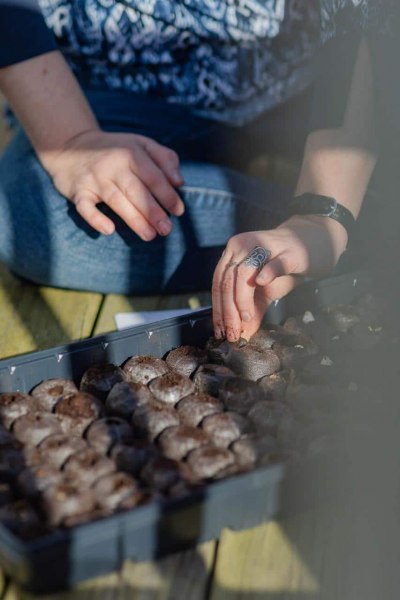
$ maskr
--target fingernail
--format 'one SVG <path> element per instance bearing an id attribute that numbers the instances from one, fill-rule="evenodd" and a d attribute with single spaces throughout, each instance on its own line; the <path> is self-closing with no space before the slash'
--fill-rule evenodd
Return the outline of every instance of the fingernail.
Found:
<path id="1" fill-rule="evenodd" d="M 214 335 L 215 339 L 220 340 L 218 339 L 222 339 L 222 337 L 221 330 L 219 328 L 215 328 L 214 331 Z"/>
<path id="2" fill-rule="evenodd" d="M 110 224 L 108 225 L 103 226 L 103 234 L 107 235 L 111 235 L 114 231 L 114 229 L 113 225 Z"/>
<path id="3" fill-rule="evenodd" d="M 181 204 L 178 204 L 174 211 L 174 214 L 177 216 L 181 216 L 183 215 L 185 211 L 185 207 L 183 203 L 179 203 Z"/>
<path id="4" fill-rule="evenodd" d="M 251 316 L 249 312 L 243 312 L 242 311 L 241 316 L 242 321 L 247 322 L 251 321 Z"/>
<path id="5" fill-rule="evenodd" d="M 150 241 L 154 239 L 156 235 L 156 233 L 154 229 L 150 228 L 147 228 L 143 230 L 143 237 L 144 237 L 146 241 Z"/>
<path id="6" fill-rule="evenodd" d="M 261 275 L 256 278 L 256 284 L 261 285 L 264 283 L 265 283 L 265 277 L 262 275 Z"/>
<path id="7" fill-rule="evenodd" d="M 230 332 L 227 333 L 227 340 L 231 342 L 235 342 L 236 341 L 236 337 L 234 333 L 230 331 Z"/>
<path id="8" fill-rule="evenodd" d="M 161 235 L 165 236 L 169 234 L 172 228 L 172 224 L 170 220 L 166 219 L 158 221 L 157 225 L 157 229 L 160 234 Z"/>
<path id="9" fill-rule="evenodd" d="M 176 181 L 177 183 L 181 183 L 183 182 L 183 178 L 179 170 L 175 170 L 172 172 L 172 176 L 175 182 Z"/>

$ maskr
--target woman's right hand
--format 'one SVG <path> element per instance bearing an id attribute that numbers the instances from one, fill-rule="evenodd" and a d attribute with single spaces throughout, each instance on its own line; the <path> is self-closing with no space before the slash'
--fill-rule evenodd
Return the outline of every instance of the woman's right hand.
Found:
<path id="1" fill-rule="evenodd" d="M 108 133 L 98 129 L 90 129 L 72 138 L 57 152 L 46 153 L 39 157 L 44 167 L 50 175 L 57 190 L 74 204 L 79 214 L 96 230 L 104 234 L 113 234 L 115 227 L 113 221 L 101 212 L 96 206 L 103 201 L 144 241 L 151 241 L 159 234 L 163 236 L 170 234 L 172 226 L 168 213 L 178 216 L 184 213 L 184 205 L 175 188 L 183 183 L 179 168 L 179 158 L 175 152 L 151 139 L 140 135 L 125 133 Z"/>
<path id="2" fill-rule="evenodd" d="M 259 329 L 265 312 L 270 304 L 286 295 L 307 276 L 318 277 L 327 275 L 337 263 L 347 245 L 347 232 L 340 223 L 324 216 L 312 215 L 294 215 L 273 230 L 242 233 L 234 236 L 230 239 L 214 273 L 212 291 L 214 332 L 217 339 L 225 337 L 231 342 L 237 342 L 241 336 L 248 340 Z M 259 270 L 254 264 L 246 264 L 246 260 L 255 248 L 265 249 L 270 256 Z"/>

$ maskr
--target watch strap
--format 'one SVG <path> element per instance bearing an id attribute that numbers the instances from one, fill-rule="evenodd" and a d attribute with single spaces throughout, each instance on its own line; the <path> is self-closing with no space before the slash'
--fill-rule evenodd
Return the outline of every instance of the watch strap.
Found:
<path id="1" fill-rule="evenodd" d="M 350 239 L 354 231 L 356 222 L 354 217 L 349 209 L 338 203 L 336 199 L 332 197 L 310 193 L 306 193 L 294 198 L 289 205 L 288 210 L 288 216 L 299 215 L 316 215 L 323 216 L 334 219 L 343 225 L 347 232 Z"/>

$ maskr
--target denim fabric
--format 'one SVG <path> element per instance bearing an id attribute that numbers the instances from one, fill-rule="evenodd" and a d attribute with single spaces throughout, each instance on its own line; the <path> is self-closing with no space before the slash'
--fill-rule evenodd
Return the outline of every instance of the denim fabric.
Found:
<path id="1" fill-rule="evenodd" d="M 89 98 L 104 129 L 137 132 L 154 138 L 179 152 L 185 184 L 179 189 L 187 209 L 183 217 L 173 219 L 173 230 L 167 238 L 158 237 L 150 243 L 144 242 L 104 206 L 104 211 L 111 215 L 116 225 L 116 232 L 110 236 L 100 235 L 84 222 L 70 203 L 56 191 L 49 177 L 40 164 L 25 134 L 19 129 L 0 160 L 0 259 L 18 275 L 41 284 L 108 293 L 148 294 L 152 293 L 189 291 L 209 288 L 214 268 L 229 237 L 239 231 L 272 227 L 283 217 L 289 192 L 273 184 L 262 183 L 222 164 L 220 160 L 224 145 L 228 142 L 219 126 L 174 108 L 171 113 L 146 101 L 146 107 L 135 103 L 130 96 L 121 96 L 122 100 L 113 104 L 95 95 Z M 218 162 L 200 162 L 200 155 Z"/>

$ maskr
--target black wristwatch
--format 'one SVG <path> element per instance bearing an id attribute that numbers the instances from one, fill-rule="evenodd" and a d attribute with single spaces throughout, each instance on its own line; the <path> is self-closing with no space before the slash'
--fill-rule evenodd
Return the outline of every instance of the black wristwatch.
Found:
<path id="1" fill-rule="evenodd" d="M 289 205 L 288 212 L 288 216 L 299 215 L 316 215 L 328 217 L 337 221 L 343 225 L 347 232 L 349 240 L 354 233 L 356 221 L 354 217 L 348 209 L 337 202 L 335 198 L 327 196 L 310 193 L 306 193 L 294 198 Z"/>

